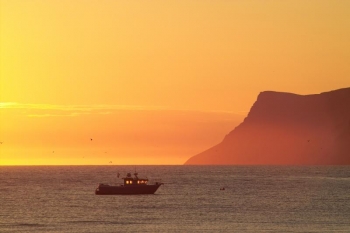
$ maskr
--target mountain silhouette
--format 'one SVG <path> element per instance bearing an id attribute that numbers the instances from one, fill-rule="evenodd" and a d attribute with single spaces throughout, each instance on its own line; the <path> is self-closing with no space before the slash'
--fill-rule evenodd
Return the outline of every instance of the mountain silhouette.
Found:
<path id="1" fill-rule="evenodd" d="M 256 164 L 287 165 L 350 165 L 350 87 L 318 94 L 306 95 L 300 95 L 288 93 L 269 91 L 261 92 L 244 121 L 228 134 L 221 143 L 199 154 L 192 157 L 185 163 L 186 165 L 197 164 L 242 164 L 252 165 Z"/>

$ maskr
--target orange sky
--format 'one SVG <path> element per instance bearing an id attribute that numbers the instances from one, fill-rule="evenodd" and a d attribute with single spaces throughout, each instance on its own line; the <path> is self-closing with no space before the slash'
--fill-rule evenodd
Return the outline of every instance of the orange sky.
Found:
<path id="1" fill-rule="evenodd" d="M 116 164 L 181 164 L 191 156 L 216 144 L 244 118 L 260 91 L 271 90 L 292 92 L 302 94 L 316 93 L 350 86 L 350 1 L 322 0 L 311 1 L 285 0 L 281 1 L 197 0 L 156 1 L 58 0 L 0 0 L 1 16 L 0 103 L 0 164 L 108 164 L 109 160 Z"/>

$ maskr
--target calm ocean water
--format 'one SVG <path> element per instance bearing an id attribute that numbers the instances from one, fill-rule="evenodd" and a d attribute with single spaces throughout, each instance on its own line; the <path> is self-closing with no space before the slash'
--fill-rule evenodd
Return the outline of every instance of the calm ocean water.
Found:
<path id="1" fill-rule="evenodd" d="M 0 167 L 0 232 L 173 232 L 350 232 L 350 166 L 295 167 L 281 166 L 136 166 L 140 177 L 161 178 L 165 185 L 160 187 L 155 195 L 117 196 L 95 196 L 94 191 L 98 184 L 103 182 L 114 183 L 119 182 L 116 177 L 117 172 L 124 174 L 134 171 L 134 166 L 34 166 L 30 167 Z M 219 189 L 225 187 L 224 192 Z"/>

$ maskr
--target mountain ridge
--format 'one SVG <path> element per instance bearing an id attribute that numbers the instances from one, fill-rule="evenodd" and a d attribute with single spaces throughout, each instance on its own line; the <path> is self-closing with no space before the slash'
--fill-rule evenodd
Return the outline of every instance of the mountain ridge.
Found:
<path id="1" fill-rule="evenodd" d="M 350 88 L 343 88 L 341 89 L 325 92 L 318 94 L 302 95 L 290 93 L 271 91 L 266 91 L 260 92 L 255 103 L 252 106 L 247 116 L 240 125 L 236 127 L 224 137 L 222 142 L 192 157 L 184 163 L 185 165 L 192 164 L 252 164 L 317 165 L 350 165 Z"/>

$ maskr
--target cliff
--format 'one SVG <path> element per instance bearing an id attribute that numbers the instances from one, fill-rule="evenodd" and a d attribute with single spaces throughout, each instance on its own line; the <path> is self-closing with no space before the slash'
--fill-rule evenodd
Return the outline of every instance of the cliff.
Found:
<path id="1" fill-rule="evenodd" d="M 305 95 L 267 91 L 260 93 L 256 101 L 244 121 L 228 134 L 221 143 L 201 153 L 190 158 L 185 164 L 268 164 L 275 165 L 279 164 L 298 165 L 350 165 L 350 88 L 345 88 L 319 94 Z"/>

